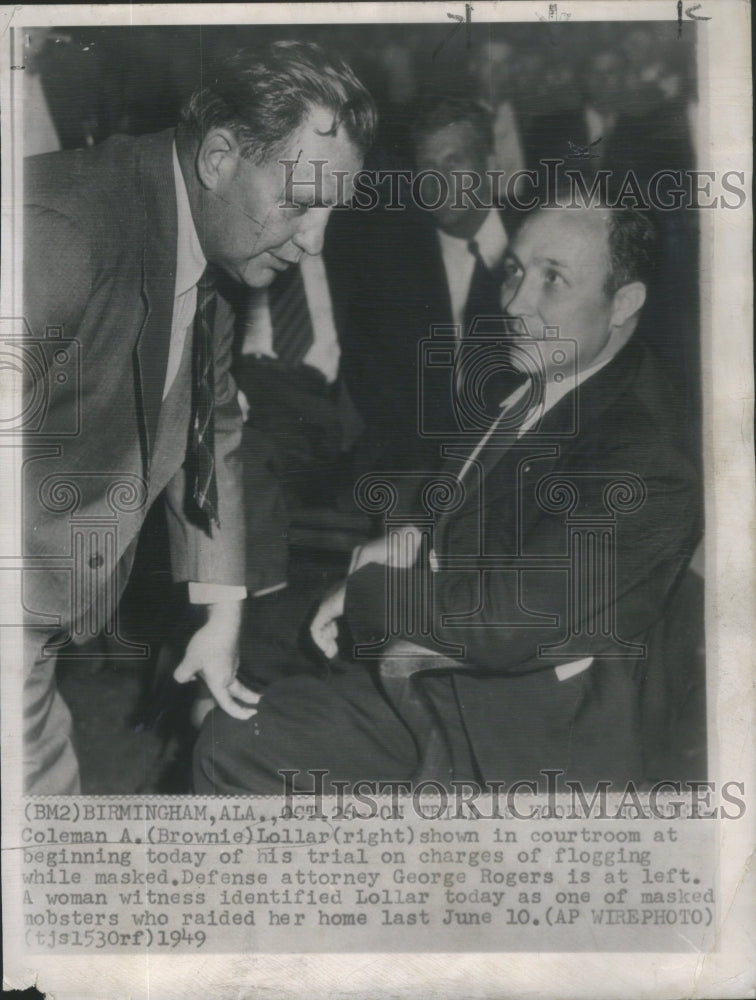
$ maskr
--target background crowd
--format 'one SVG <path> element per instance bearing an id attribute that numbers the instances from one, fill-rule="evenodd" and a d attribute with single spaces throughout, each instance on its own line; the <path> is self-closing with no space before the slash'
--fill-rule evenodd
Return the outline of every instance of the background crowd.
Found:
<path id="1" fill-rule="evenodd" d="M 98 142 L 115 132 L 137 134 L 171 126 L 186 95 L 194 85 L 200 60 L 233 47 L 278 37 L 307 38 L 337 51 L 372 92 L 381 113 L 383 145 L 400 153 L 413 103 L 428 91 L 454 89 L 473 82 L 482 98 L 495 108 L 506 102 L 511 103 L 521 139 L 545 120 L 583 110 L 591 95 L 598 95 L 609 113 L 642 117 L 655 114 L 675 122 L 682 132 L 693 127 L 696 96 L 694 25 L 688 23 L 680 34 L 674 22 L 580 24 L 558 23 L 458 25 L 457 21 L 446 25 L 227 26 L 35 29 L 30 33 L 27 70 L 39 73 L 62 147 Z M 27 136 L 27 153 L 43 151 Z"/>

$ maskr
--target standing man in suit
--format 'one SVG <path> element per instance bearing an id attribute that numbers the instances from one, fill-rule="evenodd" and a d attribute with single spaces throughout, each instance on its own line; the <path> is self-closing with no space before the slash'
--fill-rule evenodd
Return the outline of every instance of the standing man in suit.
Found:
<path id="1" fill-rule="evenodd" d="M 340 253 L 331 271 L 336 298 L 343 303 L 339 316 L 343 375 L 365 424 L 363 468 L 371 469 L 434 469 L 440 463 L 439 439 L 422 435 L 418 422 L 419 346 L 434 324 L 457 325 L 461 339 L 474 316 L 498 312 L 499 271 L 508 239 L 508 214 L 493 206 L 488 174 L 494 141 L 489 111 L 473 98 L 453 95 L 429 99 L 421 106 L 411 127 L 413 166 L 416 172 L 428 171 L 418 191 L 424 205 L 412 206 L 409 190 L 402 193 L 403 211 L 382 206 L 373 212 L 336 213 L 333 220 L 334 233 L 352 253 Z M 453 423 L 448 396 L 441 395 L 427 405 L 438 413 L 439 427 Z M 473 195 L 462 195 L 459 189 L 473 178 L 481 179 Z M 449 194 L 439 205 L 442 185 Z M 430 172 L 436 172 L 443 180 L 439 183 Z"/>
<path id="2" fill-rule="evenodd" d="M 222 62 L 190 99 L 177 129 L 138 138 L 114 137 L 92 149 L 30 158 L 25 175 L 25 317 L 32 342 L 52 345 L 54 363 L 35 390 L 46 392 L 47 412 L 43 426 L 28 439 L 23 483 L 26 553 L 25 773 L 27 794 L 73 793 L 79 789 L 78 766 L 71 742 L 71 718 L 55 686 L 55 656 L 109 624 L 128 577 L 140 528 L 154 499 L 165 495 L 175 581 L 188 583 L 190 601 L 204 606 L 204 622 L 196 631 L 174 676 L 180 683 L 201 676 L 221 710 L 242 720 L 249 717 L 258 698 L 236 679 L 241 604 L 245 596 L 244 517 L 239 456 L 241 418 L 230 368 L 233 320 L 223 281 L 262 288 L 306 254 L 319 254 L 329 212 L 359 168 L 375 124 L 372 100 L 345 65 L 310 43 L 280 42 L 242 51 Z M 78 372 L 63 361 L 78 358 Z"/>
<path id="3" fill-rule="evenodd" d="M 544 768 L 562 769 L 567 780 L 625 782 L 644 778 L 641 705 L 645 677 L 665 666 L 646 655 L 645 640 L 661 617 L 700 536 L 700 483 L 675 438 L 675 405 L 648 349 L 633 338 L 652 269 L 653 231 L 647 218 L 620 208 L 538 210 L 522 225 L 509 250 L 502 302 L 519 330 L 519 352 L 542 362 L 523 366 L 529 377 L 501 403 L 500 413 L 474 445 L 461 434 L 447 468 L 460 496 L 436 526 L 432 547 L 370 543 L 357 553 L 348 581 L 327 594 L 312 622 L 311 636 L 329 658 L 338 655 L 337 633 L 343 617 L 355 643 L 382 647 L 387 654 L 378 679 L 371 674 L 369 658 L 328 675 L 279 681 L 263 693 L 253 726 L 218 714 L 202 731 L 195 755 L 195 785 L 201 793 L 282 792 L 281 770 L 295 771 L 294 790 L 312 791 L 311 769 L 327 770 L 327 781 L 410 780 L 426 764 L 429 739 L 443 749 L 430 776 L 437 780 L 538 781 Z M 420 600 L 432 600 L 432 629 L 408 631 L 414 615 L 408 611 L 399 630 L 393 628 L 396 600 L 407 603 L 424 577 L 433 581 Z M 391 636 L 413 642 L 416 697 L 396 687 L 413 668 L 406 645 L 392 657 Z M 458 646 L 453 656 L 432 654 L 440 642 Z M 420 602 L 412 607 L 416 622 L 424 611 Z M 416 712 L 418 697 L 429 710 Z"/>

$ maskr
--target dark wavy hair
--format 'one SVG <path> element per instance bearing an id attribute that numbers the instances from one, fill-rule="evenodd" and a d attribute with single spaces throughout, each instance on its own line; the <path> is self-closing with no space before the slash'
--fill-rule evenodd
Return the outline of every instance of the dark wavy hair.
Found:
<path id="1" fill-rule="evenodd" d="M 660 249 L 657 228 L 649 213 L 634 209 L 619 206 L 609 210 L 608 227 L 608 235 L 610 266 L 605 287 L 607 294 L 611 297 L 621 287 L 635 281 L 642 282 L 647 288 L 653 283 L 659 264 Z"/>
<path id="2" fill-rule="evenodd" d="M 201 139 L 213 128 L 225 127 L 235 135 L 244 156 L 260 164 L 282 150 L 289 138 L 315 107 L 322 107 L 334 114 L 333 126 L 325 134 L 335 134 L 341 125 L 363 155 L 372 143 L 378 117 L 372 97 L 346 64 L 314 43 L 297 41 L 279 41 L 270 44 L 240 49 L 215 64 L 203 78 L 182 111 L 181 123 Z"/>

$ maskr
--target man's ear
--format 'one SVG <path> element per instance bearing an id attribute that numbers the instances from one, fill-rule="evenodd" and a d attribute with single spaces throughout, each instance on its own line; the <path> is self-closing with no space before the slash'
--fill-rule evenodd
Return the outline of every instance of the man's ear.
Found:
<path id="1" fill-rule="evenodd" d="M 646 300 L 646 287 L 640 280 L 626 284 L 617 290 L 613 299 L 610 326 L 615 327 L 621 327 L 641 310 Z"/>
<path id="2" fill-rule="evenodd" d="M 196 163 L 197 175 L 201 184 L 205 189 L 213 191 L 235 170 L 240 153 L 238 144 L 232 132 L 224 128 L 215 128 L 207 132 L 197 150 Z"/>

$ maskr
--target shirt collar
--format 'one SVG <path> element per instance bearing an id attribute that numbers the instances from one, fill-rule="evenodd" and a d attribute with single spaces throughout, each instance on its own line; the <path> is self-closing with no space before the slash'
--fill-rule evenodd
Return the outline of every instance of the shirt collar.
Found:
<path id="1" fill-rule="evenodd" d="M 491 269 L 499 264 L 507 246 L 508 238 L 499 211 L 495 209 L 490 209 L 481 227 L 476 234 L 474 238 L 477 243 L 481 255 L 486 265 Z"/>
<path id="2" fill-rule="evenodd" d="M 177 252 L 175 298 L 189 291 L 196 286 L 205 270 L 207 263 L 203 253 L 192 215 L 188 194 L 178 158 L 175 141 L 173 147 L 173 166 L 176 192 L 177 212 Z"/>
<path id="3" fill-rule="evenodd" d="M 481 255 L 487 267 L 492 270 L 499 264 L 509 241 L 502 221 L 500 212 L 496 209 L 490 209 L 482 225 L 472 239 L 477 243 Z M 468 246 L 471 240 L 453 236 L 438 229 L 438 235 L 443 250 L 459 254 L 469 253 Z"/>

